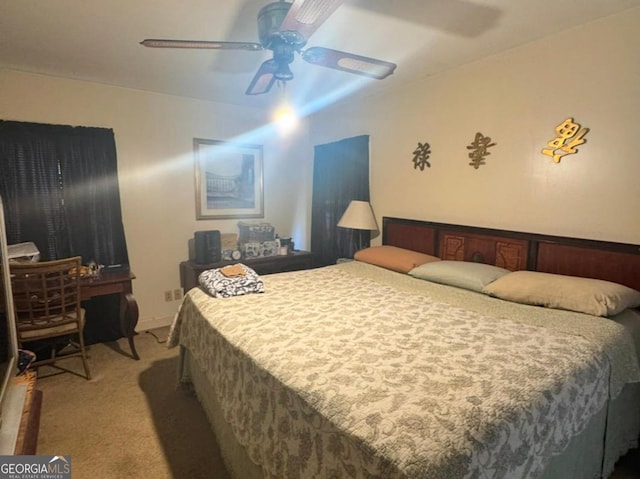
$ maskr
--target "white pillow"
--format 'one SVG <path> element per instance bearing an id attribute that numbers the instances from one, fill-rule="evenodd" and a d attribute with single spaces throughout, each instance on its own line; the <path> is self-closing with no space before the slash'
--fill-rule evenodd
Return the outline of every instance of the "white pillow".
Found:
<path id="1" fill-rule="evenodd" d="M 598 316 L 612 316 L 628 308 L 634 308 L 640 306 L 640 292 L 628 287 L 615 283 L 601 280 L 554 274 L 528 271 L 516 271 L 508 274 L 487 285 L 482 291 L 487 294 L 504 300 L 559 309 L 575 311 Z"/>

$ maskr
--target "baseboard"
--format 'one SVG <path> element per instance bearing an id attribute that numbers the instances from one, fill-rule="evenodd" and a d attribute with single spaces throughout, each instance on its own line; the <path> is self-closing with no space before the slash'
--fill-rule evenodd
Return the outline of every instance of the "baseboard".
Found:
<path id="1" fill-rule="evenodd" d="M 26 402 L 19 433 L 16 443 L 15 455 L 36 455 L 39 430 L 43 392 L 37 389 L 33 389 L 27 393 L 28 398 Z"/>
<path id="2" fill-rule="evenodd" d="M 143 319 L 139 320 L 135 330 L 139 332 L 167 326 L 169 326 L 173 323 L 174 316 L 167 316 L 163 317 Z"/>

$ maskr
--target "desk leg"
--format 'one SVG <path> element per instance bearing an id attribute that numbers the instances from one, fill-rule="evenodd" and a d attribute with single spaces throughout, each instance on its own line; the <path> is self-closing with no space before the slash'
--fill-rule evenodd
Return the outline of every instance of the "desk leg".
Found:
<path id="1" fill-rule="evenodd" d="M 139 315 L 138 305 L 132 293 L 125 293 L 122 295 L 120 316 L 121 330 L 123 336 L 127 337 L 133 359 L 139 360 L 140 358 L 135 348 L 134 342 L 135 328 L 137 324 Z"/>

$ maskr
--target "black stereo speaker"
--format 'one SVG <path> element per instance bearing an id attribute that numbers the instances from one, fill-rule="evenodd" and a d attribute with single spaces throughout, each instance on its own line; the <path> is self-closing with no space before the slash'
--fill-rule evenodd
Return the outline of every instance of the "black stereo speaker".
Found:
<path id="1" fill-rule="evenodd" d="M 194 236 L 195 263 L 200 264 L 208 264 L 220 262 L 222 258 L 221 237 L 219 230 L 211 230 L 207 231 L 195 231 Z"/>

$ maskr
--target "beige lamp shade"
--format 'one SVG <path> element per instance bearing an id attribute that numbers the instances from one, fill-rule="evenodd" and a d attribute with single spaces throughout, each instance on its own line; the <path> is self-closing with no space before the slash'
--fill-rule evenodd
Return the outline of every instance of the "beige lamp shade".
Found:
<path id="1" fill-rule="evenodd" d="M 378 231 L 378 226 L 370 204 L 368 201 L 352 200 L 336 226 L 340 227 L 362 230 Z"/>

